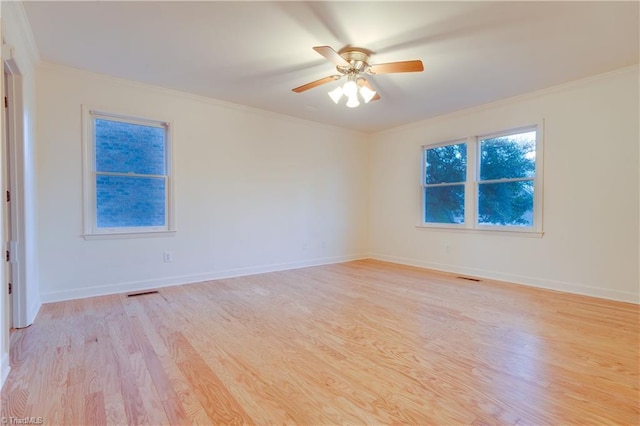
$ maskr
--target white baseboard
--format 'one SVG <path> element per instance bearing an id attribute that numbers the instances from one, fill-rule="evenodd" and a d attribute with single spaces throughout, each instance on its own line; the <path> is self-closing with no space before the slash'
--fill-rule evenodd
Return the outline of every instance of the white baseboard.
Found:
<path id="1" fill-rule="evenodd" d="M 0 376 L 0 388 L 3 386 L 9 374 L 10 370 L 10 363 L 9 354 L 7 353 L 3 353 L 1 357 Z"/>
<path id="2" fill-rule="evenodd" d="M 30 326 L 35 320 L 40 309 L 42 305 L 42 303 L 39 297 L 37 299 L 33 301 L 32 305 L 29 307 L 28 312 L 28 322 Z"/>
<path id="3" fill-rule="evenodd" d="M 497 280 L 522 285 L 600 298 L 636 304 L 640 304 L 640 294 L 636 293 L 594 287 L 578 283 L 572 283 L 566 282 L 492 271 L 431 262 L 423 260 L 407 258 L 376 253 L 370 253 L 368 257 L 372 259 L 377 260 L 425 268 L 450 273 L 461 274 L 480 278 Z"/>
<path id="4" fill-rule="evenodd" d="M 498 272 L 474 268 L 463 267 L 377 253 L 371 253 L 367 255 L 355 255 L 313 259 L 303 261 L 217 271 L 207 273 L 112 284 L 103 286 L 42 293 L 41 297 L 42 303 L 46 303 L 106 295 L 155 289 L 169 286 L 178 285 L 279 271 L 359 260 L 367 258 L 446 272 L 502 281 L 528 286 L 619 301 L 640 304 L 640 294 L 636 293 L 600 288 L 580 284 Z M 41 305 L 39 300 L 30 311 L 30 318 L 35 318 Z"/>
<path id="5" fill-rule="evenodd" d="M 225 270 L 192 275 L 176 276 L 172 277 L 131 282 L 117 283 L 102 286 L 41 293 L 42 303 L 47 303 L 91 297 L 155 289 L 169 286 L 187 284 L 213 280 L 229 278 L 308 267 L 366 259 L 367 255 L 350 255 L 334 257 L 320 258 L 295 262 Z"/>
<path id="6" fill-rule="evenodd" d="M 35 300 L 31 300 L 31 304 L 26 310 L 26 316 L 19 315 L 18 318 L 13 317 L 12 323 L 12 327 L 17 328 L 25 328 L 33 324 L 42 305 L 40 298 L 36 296 Z M 13 301 L 16 303 L 16 300 Z"/>

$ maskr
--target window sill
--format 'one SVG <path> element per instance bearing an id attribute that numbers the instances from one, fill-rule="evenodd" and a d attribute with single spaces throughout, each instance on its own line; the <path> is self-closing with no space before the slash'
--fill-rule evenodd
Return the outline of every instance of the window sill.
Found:
<path id="1" fill-rule="evenodd" d="M 460 226 L 442 226 L 416 225 L 416 228 L 420 230 L 425 230 L 441 232 L 456 232 L 483 235 L 491 235 L 523 237 L 532 238 L 542 238 L 544 234 L 544 231 L 509 229 L 501 229 L 489 228 L 485 229 L 479 228 L 467 228 Z"/>
<path id="2" fill-rule="evenodd" d="M 107 233 L 99 234 L 84 234 L 83 237 L 86 240 L 93 240 L 116 239 L 124 239 L 147 238 L 153 238 L 172 237 L 176 235 L 176 231 L 162 231 L 140 232 Z"/>

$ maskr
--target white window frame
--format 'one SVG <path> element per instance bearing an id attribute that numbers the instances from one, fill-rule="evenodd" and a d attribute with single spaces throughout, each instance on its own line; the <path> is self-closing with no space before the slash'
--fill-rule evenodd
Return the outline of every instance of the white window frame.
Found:
<path id="1" fill-rule="evenodd" d="M 459 230 L 459 231 L 518 235 L 525 236 L 543 236 L 543 181 L 544 169 L 543 165 L 544 153 L 544 122 L 541 120 L 535 123 L 463 137 L 452 139 L 447 142 L 440 142 L 421 146 L 421 188 L 421 217 L 418 227 L 428 229 Z M 495 137 L 525 132 L 536 131 L 536 143 L 535 176 L 533 179 L 534 191 L 533 223 L 531 227 L 512 225 L 497 225 L 479 224 L 478 219 L 478 207 L 480 156 L 480 140 Z M 424 161 L 427 149 L 463 142 L 467 143 L 467 178 L 465 186 L 465 218 L 463 224 L 433 223 L 425 222 L 425 179 L 426 173 Z M 503 179 L 496 182 L 506 182 L 514 179 Z"/>
<path id="2" fill-rule="evenodd" d="M 83 104 L 82 110 L 83 118 L 83 205 L 84 239 L 152 237 L 169 236 L 175 233 L 175 205 L 174 200 L 172 136 L 173 126 L 170 121 L 146 118 L 138 116 L 112 112 L 108 109 L 98 108 L 92 108 Z M 101 119 L 162 128 L 165 130 L 165 176 L 148 175 L 148 177 L 163 177 L 165 181 L 165 226 L 131 227 L 97 228 L 96 184 L 95 119 Z"/>

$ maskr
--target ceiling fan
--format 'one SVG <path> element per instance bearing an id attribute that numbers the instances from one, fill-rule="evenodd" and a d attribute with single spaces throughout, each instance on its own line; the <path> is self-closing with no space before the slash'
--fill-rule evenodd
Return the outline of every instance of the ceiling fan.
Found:
<path id="1" fill-rule="evenodd" d="M 424 68 L 421 60 L 414 60 L 370 65 L 368 62 L 371 52 L 364 49 L 349 47 L 339 53 L 329 46 L 319 46 L 312 48 L 328 60 L 336 65 L 337 73 L 292 89 L 293 92 L 300 93 L 324 84 L 346 77 L 347 81 L 344 85 L 333 90 L 328 94 L 337 105 L 343 95 L 348 98 L 347 107 L 357 107 L 360 103 L 358 99 L 358 92 L 366 104 L 373 100 L 377 100 L 381 97 L 376 93 L 368 80 L 360 74 L 367 74 L 372 75 L 393 73 L 412 72 L 422 72 Z"/>

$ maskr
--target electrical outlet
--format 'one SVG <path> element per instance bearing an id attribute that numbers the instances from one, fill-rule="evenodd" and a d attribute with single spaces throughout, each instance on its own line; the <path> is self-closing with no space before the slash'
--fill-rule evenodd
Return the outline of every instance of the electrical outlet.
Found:
<path id="1" fill-rule="evenodd" d="M 173 255 L 171 251 L 167 251 L 163 252 L 163 261 L 166 263 L 171 263 L 173 259 Z"/>

